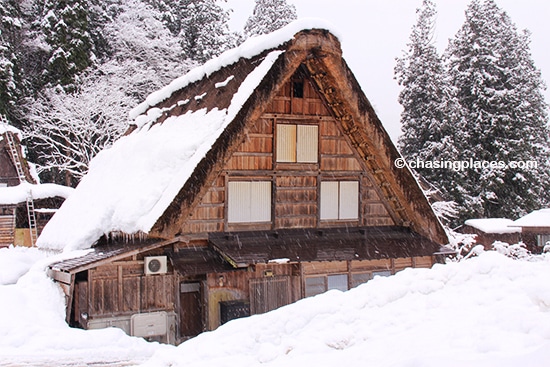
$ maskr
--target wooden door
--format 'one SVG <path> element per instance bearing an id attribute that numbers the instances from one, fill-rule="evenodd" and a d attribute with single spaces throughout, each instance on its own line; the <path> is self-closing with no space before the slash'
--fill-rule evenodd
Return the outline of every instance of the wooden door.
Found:
<path id="1" fill-rule="evenodd" d="M 275 277 L 255 279 L 250 279 L 250 302 L 251 314 L 257 314 L 267 312 L 291 303 L 290 276 L 281 276 L 279 277 Z"/>
<path id="2" fill-rule="evenodd" d="M 198 281 L 193 283 L 180 283 L 180 336 L 185 337 L 189 337 L 198 335 L 203 331 L 201 285 Z"/>

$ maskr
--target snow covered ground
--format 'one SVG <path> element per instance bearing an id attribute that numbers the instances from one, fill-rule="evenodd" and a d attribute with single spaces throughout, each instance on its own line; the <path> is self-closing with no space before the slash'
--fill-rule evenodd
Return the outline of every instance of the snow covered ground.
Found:
<path id="1" fill-rule="evenodd" d="M 529 260 L 512 260 L 495 252 L 488 252 L 461 262 L 435 266 L 431 269 L 409 269 L 387 278 L 377 278 L 348 292 L 333 291 L 298 302 L 270 313 L 232 321 L 215 331 L 203 334 L 177 347 L 165 346 L 126 336 L 117 329 L 89 331 L 70 329 L 63 321 L 63 298 L 61 292 L 44 274 L 45 255 L 35 249 L 0 249 L 0 366 L 17 365 L 81 365 L 112 362 L 116 365 L 179 366 L 325 366 L 429 367 L 433 366 L 504 367 L 514 366 L 533 367 L 550 365 L 550 254 Z"/>

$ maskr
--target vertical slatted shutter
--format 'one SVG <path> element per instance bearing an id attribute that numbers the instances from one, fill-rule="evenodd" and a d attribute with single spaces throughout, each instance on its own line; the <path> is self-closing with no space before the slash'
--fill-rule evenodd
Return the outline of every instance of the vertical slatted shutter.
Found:
<path id="1" fill-rule="evenodd" d="M 357 181 L 340 181 L 339 199 L 340 197 L 339 206 L 339 219 L 358 219 L 359 201 L 359 185 Z"/>
<path id="2" fill-rule="evenodd" d="M 250 182 L 228 182 L 228 221 L 232 223 L 236 223 L 247 222 L 249 217 L 250 207 L 250 197 L 249 193 L 250 189 Z"/>
<path id="3" fill-rule="evenodd" d="M 228 222 L 233 223 L 262 222 L 271 221 L 271 182 L 267 181 L 262 181 L 258 182 L 228 182 Z"/>
<path id="4" fill-rule="evenodd" d="M 296 125 L 277 124 L 277 162 L 296 162 Z"/>
<path id="5" fill-rule="evenodd" d="M 339 193 L 338 182 L 336 181 L 327 181 L 321 182 L 320 199 L 320 220 L 333 219 L 338 219 L 339 201 L 338 197 Z"/>
<path id="6" fill-rule="evenodd" d="M 318 126 L 314 125 L 297 125 L 297 142 L 296 147 L 297 151 L 296 156 L 296 161 L 303 163 L 317 163 L 318 159 Z"/>
<path id="7" fill-rule="evenodd" d="M 251 208 L 250 209 L 250 222 L 266 222 L 271 220 L 271 182 L 267 182 L 251 182 L 250 195 Z"/>

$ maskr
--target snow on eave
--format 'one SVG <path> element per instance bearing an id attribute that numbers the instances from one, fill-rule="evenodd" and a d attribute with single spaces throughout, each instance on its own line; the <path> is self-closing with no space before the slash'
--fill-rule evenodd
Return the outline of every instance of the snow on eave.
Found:
<path id="1" fill-rule="evenodd" d="M 13 205 L 25 202 L 30 195 L 35 200 L 57 197 L 68 198 L 74 189 L 70 187 L 53 184 L 39 184 L 37 185 L 24 182 L 16 186 L 4 187 L 0 187 L 0 205 Z"/>
<path id="2" fill-rule="evenodd" d="M 545 208 L 538 210 L 534 211 L 516 220 L 510 226 L 517 227 L 550 227 L 550 208 Z"/>
<path id="3" fill-rule="evenodd" d="M 131 110 L 129 114 L 130 120 L 134 120 L 140 115 L 146 112 L 149 108 L 158 104 L 167 99 L 175 92 L 184 88 L 190 84 L 199 81 L 217 71 L 236 62 L 242 58 L 248 59 L 260 54 L 264 51 L 275 48 L 292 39 L 299 31 L 314 29 L 324 29 L 329 31 L 338 38 L 340 38 L 339 33 L 331 23 L 317 18 L 304 18 L 295 21 L 280 29 L 269 34 L 252 37 L 236 48 L 226 51 L 219 56 L 192 70 L 186 74 L 174 80 L 166 86 L 150 94 L 146 100 Z"/>
<path id="4" fill-rule="evenodd" d="M 502 234 L 507 233 L 517 233 L 521 232 L 521 229 L 516 227 L 510 227 L 515 222 L 510 219 L 502 218 L 481 218 L 479 219 L 470 219 L 465 221 L 465 225 L 472 227 L 481 231 L 485 233 Z"/>

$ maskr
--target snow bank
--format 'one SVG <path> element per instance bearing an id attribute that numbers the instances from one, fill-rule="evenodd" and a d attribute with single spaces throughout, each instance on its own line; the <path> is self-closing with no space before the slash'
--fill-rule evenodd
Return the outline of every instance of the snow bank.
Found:
<path id="1" fill-rule="evenodd" d="M 4 187 L 0 187 L 0 204 L 11 205 L 21 203 L 26 201 L 29 194 L 34 199 L 41 199 L 57 197 L 68 198 L 74 189 L 70 187 L 54 184 L 40 184 L 36 185 L 25 182 L 16 186 Z"/>
<path id="2" fill-rule="evenodd" d="M 506 233 L 517 233 L 521 232 L 521 229 L 517 227 L 510 227 L 515 223 L 512 220 L 503 218 L 484 218 L 480 219 L 470 219 L 465 221 L 465 225 L 467 225 L 480 230 L 486 233 L 497 233 L 501 234 Z"/>
<path id="3" fill-rule="evenodd" d="M 348 292 L 331 291 L 265 314 L 232 321 L 212 332 L 205 333 L 177 347 L 162 345 L 127 336 L 116 328 L 87 331 L 69 328 L 64 321 L 64 297 L 61 291 L 44 273 L 45 264 L 84 253 L 66 253 L 41 260 L 38 249 L 0 249 L 2 265 L 26 253 L 39 261 L 33 267 L 22 263 L 17 273 L 26 273 L 13 285 L 0 285 L 0 354 L 5 365 L 87 365 L 123 361 L 158 367 L 166 366 L 209 367 L 281 366 L 288 367 L 318 366 L 437 367 L 443 366 L 494 367 L 526 366 L 533 367 L 547 367 L 550 355 L 550 255 L 537 257 L 535 261 L 512 260 L 494 252 L 484 252 L 478 257 L 461 262 L 435 266 L 431 269 L 408 269 L 391 277 L 375 279 Z"/>
<path id="4" fill-rule="evenodd" d="M 366 284 L 347 292 L 332 291 L 315 297 L 306 299 L 267 314 L 232 321 L 213 332 L 203 334 L 171 350 L 158 352 L 145 366 L 184 366 L 188 367 L 211 366 L 285 366 L 389 366 L 396 367 L 421 366 L 425 367 L 454 366 L 484 367 L 491 366 L 548 366 L 550 356 L 550 256 L 539 262 L 515 261 L 493 252 L 487 252 L 463 262 L 436 266 L 432 269 L 408 269 L 388 278 L 376 278 Z"/>
<path id="5" fill-rule="evenodd" d="M 250 58 L 259 54 L 266 50 L 274 48 L 293 38 L 296 33 L 306 29 L 326 29 L 339 38 L 339 33 L 331 23 L 320 19 L 312 18 L 304 18 L 295 21 L 280 29 L 269 34 L 252 37 L 236 48 L 226 51 L 219 56 L 192 70 L 183 76 L 174 80 L 167 86 L 149 95 L 144 102 L 140 104 L 130 111 L 130 119 L 134 120 L 140 115 L 144 113 L 151 107 L 169 98 L 174 92 L 179 90 L 194 82 L 201 80 L 224 67 L 232 64 L 236 62 L 241 58 Z"/>
<path id="6" fill-rule="evenodd" d="M 157 117 L 157 109 L 148 110 L 148 122 L 144 122 L 141 128 L 115 142 L 112 147 L 99 153 L 90 163 L 88 172 L 69 199 L 64 202 L 62 206 L 45 227 L 37 242 L 37 246 L 42 248 L 71 250 L 89 248 L 104 234 L 114 231 L 120 231 L 131 234 L 139 231 L 148 232 L 163 213 L 193 172 L 195 168 L 227 126 L 233 119 L 281 53 L 280 51 L 273 51 L 246 77 L 233 97 L 229 108 L 222 110 L 214 109 L 208 112 L 204 109 L 178 116 L 169 117 L 161 124 L 150 125 Z"/>
<path id="7" fill-rule="evenodd" d="M 3 281 L 0 287 L 0 353 L 2 365 L 59 365 L 59 362 L 70 360 L 79 365 L 87 365 L 91 362 L 128 360 L 141 361 L 145 360 L 161 347 L 157 344 L 149 344 L 142 339 L 128 337 L 122 330 L 113 328 L 91 331 L 69 328 L 65 321 L 65 297 L 57 284 L 47 277 L 44 270 L 47 264 L 65 258 L 82 255 L 82 251 L 72 254 L 52 255 L 37 249 L 10 248 L 0 250 L 0 277 Z M 5 285 L 6 278 L 10 278 L 9 282 L 17 280 L 15 284 Z M 10 264 L 8 269 L 3 268 L 5 264 Z M 23 261 L 23 256 L 27 256 L 27 260 Z M 31 261 L 35 264 L 30 266 Z"/>

